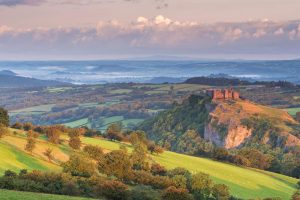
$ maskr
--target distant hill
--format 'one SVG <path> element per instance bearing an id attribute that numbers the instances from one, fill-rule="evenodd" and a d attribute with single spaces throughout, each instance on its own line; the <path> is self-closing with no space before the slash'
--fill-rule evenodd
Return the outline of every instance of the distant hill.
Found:
<path id="1" fill-rule="evenodd" d="M 41 80 L 33 78 L 22 77 L 14 75 L 9 75 L 13 73 L 14 72 L 6 71 L 2 71 L 2 73 L 0 73 L 0 88 L 23 88 L 42 87 L 46 87 L 63 86 L 70 85 L 72 84 L 57 81 L 47 80 Z"/>
<path id="2" fill-rule="evenodd" d="M 18 75 L 14 72 L 10 70 L 2 70 L 1 72 L 0 70 L 0 75 L 6 75 L 14 76 Z"/>
<path id="3" fill-rule="evenodd" d="M 211 75 L 207 77 L 203 76 L 199 77 L 193 77 L 188 79 L 183 83 L 190 84 L 196 84 L 214 86 L 227 86 L 225 87 L 233 86 L 252 85 L 263 85 L 273 87 L 279 86 L 277 87 L 291 88 L 300 87 L 300 86 L 290 82 L 286 81 L 253 81 L 232 77 L 224 74 L 220 74 L 218 75 Z"/>

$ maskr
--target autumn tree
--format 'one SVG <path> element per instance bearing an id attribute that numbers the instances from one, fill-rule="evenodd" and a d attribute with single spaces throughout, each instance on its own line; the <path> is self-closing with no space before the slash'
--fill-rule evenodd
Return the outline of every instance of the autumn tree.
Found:
<path id="1" fill-rule="evenodd" d="M 192 200 L 192 197 L 189 195 L 188 190 L 181 188 L 177 188 L 173 186 L 170 187 L 164 190 L 163 194 L 162 195 L 163 199 L 166 200 Z"/>
<path id="2" fill-rule="evenodd" d="M 121 141 L 123 138 L 122 132 L 122 128 L 118 123 L 114 123 L 110 125 L 109 125 L 106 131 L 107 137 L 108 139 L 113 140 Z"/>
<path id="3" fill-rule="evenodd" d="M 49 148 L 47 148 L 45 152 L 43 153 L 48 159 L 50 163 L 51 161 L 51 159 L 52 161 L 54 157 L 53 156 L 53 149 Z"/>
<path id="4" fill-rule="evenodd" d="M 131 155 L 131 159 L 133 163 L 133 169 L 138 170 L 149 170 L 150 168 L 149 163 L 147 161 L 147 149 L 145 145 L 141 143 L 137 143 L 139 144 L 134 145 L 134 149 Z"/>
<path id="5" fill-rule="evenodd" d="M 25 146 L 25 150 L 31 153 L 32 153 L 36 146 L 36 139 L 39 135 L 36 133 L 30 130 L 30 131 L 27 132 L 27 142 Z"/>
<path id="6" fill-rule="evenodd" d="M 213 183 L 208 174 L 207 174 L 199 172 L 195 174 L 194 174 L 191 179 L 191 190 L 196 199 L 208 199 L 211 193 L 211 190 L 213 186 Z"/>
<path id="7" fill-rule="evenodd" d="M 125 151 L 119 150 L 115 150 L 108 153 L 106 154 L 100 162 L 99 160 L 99 164 L 98 166 L 99 172 L 106 174 L 109 176 L 114 176 L 120 179 L 123 179 L 129 175 L 130 175 L 132 167 L 132 163 L 129 156 Z"/>
<path id="8" fill-rule="evenodd" d="M 50 142 L 54 144 L 59 144 L 60 140 L 60 136 L 62 133 L 62 131 L 55 127 L 49 127 L 45 130 L 46 134 L 46 135 L 49 141 Z"/>
<path id="9" fill-rule="evenodd" d="M 92 145 L 86 145 L 83 149 L 84 152 L 91 158 L 95 160 L 99 160 L 104 156 L 103 149 L 101 147 Z"/>
<path id="10" fill-rule="evenodd" d="M 89 177 L 93 175 L 96 171 L 96 167 L 94 161 L 83 155 L 77 154 L 72 154 L 67 162 L 66 162 L 62 164 L 63 170 L 63 172 L 69 173 L 75 176 Z"/>
<path id="11" fill-rule="evenodd" d="M 81 142 L 80 137 L 76 137 L 78 136 L 74 137 L 70 137 L 69 140 L 69 146 L 72 148 L 77 150 L 80 149 L 81 145 Z"/>
<path id="12" fill-rule="evenodd" d="M 215 200 L 228 200 L 230 197 L 229 187 L 223 184 L 217 184 L 213 186 L 212 191 L 212 196 L 213 196 Z"/>
<path id="13" fill-rule="evenodd" d="M 9 132 L 7 127 L 1 124 L 0 125 L 0 138 L 1 138 L 8 134 Z"/>

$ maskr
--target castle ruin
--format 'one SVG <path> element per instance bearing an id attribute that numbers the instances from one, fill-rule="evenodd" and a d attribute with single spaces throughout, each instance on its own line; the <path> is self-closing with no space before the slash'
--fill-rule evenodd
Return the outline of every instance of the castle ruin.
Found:
<path id="1" fill-rule="evenodd" d="M 214 100 L 228 100 L 233 99 L 231 100 L 236 100 L 240 99 L 240 97 L 239 93 L 235 91 L 232 89 L 211 89 L 206 91 L 207 95 L 208 95 Z"/>

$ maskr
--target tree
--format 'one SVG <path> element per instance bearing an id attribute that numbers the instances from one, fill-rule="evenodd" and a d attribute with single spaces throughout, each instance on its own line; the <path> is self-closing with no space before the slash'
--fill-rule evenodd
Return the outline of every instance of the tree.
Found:
<path id="1" fill-rule="evenodd" d="M 218 148 L 218 147 L 214 149 L 213 154 L 213 158 L 217 159 L 218 160 L 226 160 L 229 154 L 227 150 L 224 148 Z"/>
<path id="2" fill-rule="evenodd" d="M 77 150 L 80 149 L 81 145 L 81 141 L 79 137 L 75 136 L 76 137 L 70 137 L 69 142 L 69 146 L 72 148 Z"/>
<path id="3" fill-rule="evenodd" d="M 203 173 L 199 172 L 199 173 L 194 174 L 191 179 L 191 191 L 193 192 L 195 199 L 208 199 L 211 193 L 211 190 L 213 186 L 213 183 L 208 174 Z"/>
<path id="4" fill-rule="evenodd" d="M 0 107 L 0 124 L 1 124 L 6 127 L 10 126 L 9 125 L 9 116 L 7 110 L 4 110 L 6 109 Z"/>
<path id="5" fill-rule="evenodd" d="M 53 149 L 49 148 L 47 148 L 45 152 L 43 153 L 48 159 L 50 163 L 53 158 Z"/>
<path id="6" fill-rule="evenodd" d="M 185 176 L 181 175 L 174 175 L 176 176 L 172 177 L 172 180 L 174 184 L 177 188 L 181 188 L 186 189 L 187 187 L 187 180 Z"/>
<path id="7" fill-rule="evenodd" d="M 36 146 L 36 142 L 35 138 L 31 137 L 27 137 L 27 144 L 25 146 L 25 150 L 31 153 L 32 153 L 32 152 Z"/>
<path id="8" fill-rule="evenodd" d="M 133 169 L 138 170 L 149 170 L 149 163 L 145 160 L 147 160 L 147 150 L 145 145 L 141 143 L 134 145 L 134 149 L 131 155 L 131 159 L 133 164 Z"/>
<path id="9" fill-rule="evenodd" d="M 229 187 L 223 184 L 217 184 L 213 186 L 212 191 L 212 196 L 215 198 L 213 199 L 220 200 L 228 200 L 230 197 Z"/>
<path id="10" fill-rule="evenodd" d="M 60 141 L 60 136 L 62 133 L 62 131 L 55 127 L 51 127 L 53 126 L 49 127 L 45 130 L 45 131 L 49 141 L 50 142 L 54 144 L 58 144 Z"/>
<path id="11" fill-rule="evenodd" d="M 104 154 L 102 148 L 98 146 L 90 145 L 86 145 L 83 149 L 84 152 L 87 153 L 88 156 L 93 159 L 99 161 L 102 157 L 103 159 Z"/>
<path id="12" fill-rule="evenodd" d="M 188 190 L 181 188 L 177 188 L 173 186 L 170 187 L 164 190 L 163 194 L 162 195 L 163 199 L 166 200 L 192 200 L 192 197 L 189 195 Z"/>
<path id="13" fill-rule="evenodd" d="M 267 169 L 271 166 L 272 160 L 273 159 L 269 156 L 264 154 L 257 150 L 253 148 L 244 148 L 239 151 L 238 154 L 249 160 L 251 164 L 249 165 L 252 167 L 262 169 Z"/>
<path id="14" fill-rule="evenodd" d="M 115 123 L 114 123 L 110 125 L 109 125 L 106 131 L 107 137 L 108 139 L 113 140 L 121 141 L 123 138 L 123 136 L 121 130 L 121 126 L 119 124 Z"/>
<path id="15" fill-rule="evenodd" d="M 109 176 L 114 176 L 120 179 L 124 179 L 124 178 L 129 176 L 131 172 L 132 164 L 130 158 L 126 152 L 121 150 L 114 150 L 104 156 L 104 158 L 100 161 L 99 162 L 98 166 L 99 172 L 103 173 Z"/>
<path id="16" fill-rule="evenodd" d="M 163 166 L 157 163 L 153 163 L 155 164 L 152 164 L 151 169 L 151 173 L 154 175 L 165 176 L 167 173 L 167 169 Z"/>
<path id="17" fill-rule="evenodd" d="M 157 145 L 153 142 L 151 142 L 147 145 L 147 149 L 152 153 L 150 154 L 157 153 L 155 154 L 160 154 L 164 152 L 163 148 Z"/>
<path id="18" fill-rule="evenodd" d="M 74 176 L 90 177 L 91 176 L 96 172 L 96 167 L 94 161 L 93 161 L 87 157 L 79 154 L 72 154 L 67 162 L 66 162 L 62 164 L 63 170 L 63 172 L 70 173 Z"/>
<path id="19" fill-rule="evenodd" d="M 35 132 L 34 132 L 31 130 L 30 129 L 27 133 L 27 144 L 25 146 L 25 150 L 31 153 L 32 153 L 36 146 L 36 138 L 38 138 L 39 134 Z"/>
<path id="20" fill-rule="evenodd" d="M 17 122 L 11 126 L 12 128 L 21 130 L 22 128 L 23 130 L 23 125 L 19 122 Z"/>
<path id="21" fill-rule="evenodd" d="M 32 123 L 28 122 L 27 122 L 23 124 L 23 129 L 26 131 L 32 130 L 34 126 L 33 125 Z"/>
<path id="22" fill-rule="evenodd" d="M 0 138 L 1 138 L 8 134 L 9 132 L 7 127 L 1 124 L 0 125 Z"/>
<path id="23" fill-rule="evenodd" d="M 153 187 L 141 185 L 138 185 L 131 190 L 131 194 L 130 199 L 133 200 L 160 200 L 160 194 L 155 190 L 151 188 Z"/>

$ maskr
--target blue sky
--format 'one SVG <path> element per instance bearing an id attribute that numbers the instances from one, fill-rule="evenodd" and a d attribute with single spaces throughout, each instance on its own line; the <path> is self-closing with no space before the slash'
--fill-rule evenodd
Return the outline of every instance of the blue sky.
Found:
<path id="1" fill-rule="evenodd" d="M 300 57 L 300 0 L 295 0 L 0 0 L 0 59 L 59 59 L 120 58 L 156 55 L 172 55 L 205 58 L 247 58 L 252 59 L 293 58 Z"/>

